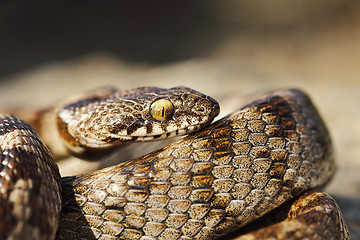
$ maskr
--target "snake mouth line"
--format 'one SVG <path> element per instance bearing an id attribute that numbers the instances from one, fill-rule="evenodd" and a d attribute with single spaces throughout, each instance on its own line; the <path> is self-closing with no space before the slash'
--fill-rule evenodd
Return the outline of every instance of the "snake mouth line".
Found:
<path id="1" fill-rule="evenodd" d="M 163 134 L 147 135 L 142 136 L 120 135 L 114 134 L 108 135 L 104 138 L 100 140 L 98 139 L 87 139 L 93 141 L 88 141 L 83 145 L 88 148 L 111 148 L 123 144 L 121 143 L 141 142 L 145 142 L 161 140 L 184 135 L 189 134 L 205 127 L 211 123 L 205 122 L 203 123 L 194 125 L 190 125 L 184 128 L 180 128 L 173 131 L 167 132 L 161 133 Z"/>
<path id="2" fill-rule="evenodd" d="M 158 124 L 153 125 L 150 128 L 146 127 L 139 128 L 139 129 L 131 134 L 125 131 L 120 132 L 112 134 L 107 134 L 101 139 L 90 139 L 86 144 L 88 147 L 93 148 L 97 147 L 104 148 L 110 147 L 124 143 L 137 142 L 145 142 L 161 140 L 181 136 L 195 132 L 209 125 L 212 121 L 214 117 L 209 118 L 204 118 L 199 121 L 185 121 L 179 126 L 174 124 L 168 125 L 165 129 Z"/>
<path id="3" fill-rule="evenodd" d="M 208 124 L 204 123 L 203 124 L 193 125 L 191 125 L 185 128 L 181 128 L 174 131 L 168 132 L 161 134 L 146 136 L 135 136 L 131 137 L 132 141 L 148 141 L 161 140 L 178 136 L 180 136 L 191 133 L 200 129 L 206 125 Z"/>
<path id="4" fill-rule="evenodd" d="M 173 131 L 155 135 L 146 136 L 127 136 L 129 135 L 124 136 L 115 134 L 102 139 L 101 140 L 92 138 L 92 141 L 88 141 L 85 143 L 80 143 L 80 146 L 74 146 L 67 143 L 66 141 L 64 142 L 71 151 L 75 154 L 80 154 L 80 156 L 85 152 L 94 150 L 95 149 L 99 150 L 101 149 L 105 150 L 106 149 L 114 149 L 120 145 L 127 143 L 144 142 L 148 142 L 167 139 L 169 138 L 180 137 L 192 133 L 209 125 L 211 123 L 209 122 L 200 123 L 193 125 L 188 126 L 184 128 L 177 129 Z"/>

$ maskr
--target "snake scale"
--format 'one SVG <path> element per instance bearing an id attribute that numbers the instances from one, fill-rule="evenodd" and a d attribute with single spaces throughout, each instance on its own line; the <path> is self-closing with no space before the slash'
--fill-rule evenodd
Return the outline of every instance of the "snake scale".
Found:
<path id="1" fill-rule="evenodd" d="M 271 93 L 251 103 L 210 125 L 211 120 L 219 113 L 218 103 L 211 98 L 185 87 L 179 87 L 171 89 L 142 88 L 121 93 L 111 90 L 93 93 L 90 97 L 80 97 L 73 103 L 65 103 L 58 112 L 57 123 L 61 136 L 74 153 L 87 157 L 95 154 L 97 147 L 103 155 L 123 142 L 159 139 L 189 133 L 189 135 L 160 149 L 130 161 L 82 175 L 61 178 L 51 154 L 28 124 L 8 115 L 1 116 L 0 133 L 1 158 L 0 171 L 0 239 L 132 239 L 136 240 L 195 239 L 229 239 L 235 236 L 239 239 L 350 239 L 349 233 L 338 205 L 328 194 L 315 190 L 326 184 L 334 174 L 335 167 L 330 136 L 323 122 L 308 96 L 299 90 L 284 90 Z M 125 109 L 125 113 L 120 113 L 118 107 Z M 201 126 L 206 128 L 196 132 Z"/>

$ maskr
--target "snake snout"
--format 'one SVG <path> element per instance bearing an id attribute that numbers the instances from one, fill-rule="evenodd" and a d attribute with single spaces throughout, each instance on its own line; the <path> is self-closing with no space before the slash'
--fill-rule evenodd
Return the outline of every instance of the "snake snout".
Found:
<path id="1" fill-rule="evenodd" d="M 204 116 L 208 116 L 209 119 L 213 119 L 215 117 L 219 114 L 220 110 L 219 104 L 214 100 L 215 101 L 211 101 L 211 99 L 202 99 L 197 102 L 192 109 L 192 113 L 193 112 L 197 115 Z"/>

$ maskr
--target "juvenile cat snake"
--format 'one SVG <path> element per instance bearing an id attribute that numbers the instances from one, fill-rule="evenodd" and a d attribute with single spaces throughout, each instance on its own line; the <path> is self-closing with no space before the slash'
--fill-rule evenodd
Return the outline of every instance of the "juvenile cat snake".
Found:
<path id="1" fill-rule="evenodd" d="M 218 103 L 211 98 L 185 87 L 168 89 L 142 88 L 120 93 L 114 90 L 98 91 L 62 105 L 58 112 L 57 123 L 61 137 L 75 154 L 86 157 L 93 156 L 99 147 L 103 155 L 122 142 L 159 139 L 192 132 L 205 127 L 163 148 L 133 160 L 87 174 L 61 178 L 52 156 L 33 130 L 24 122 L 8 115 L 1 116 L 0 129 L 1 162 L 0 167 L 0 239 L 139 239 L 143 240 L 166 239 L 229 239 L 235 236 L 239 239 L 350 239 L 349 234 L 339 207 L 329 195 L 313 189 L 321 187 L 331 179 L 335 169 L 331 142 L 327 129 L 308 97 L 300 90 L 285 90 L 272 93 L 247 105 L 238 111 L 208 126 L 219 111 Z"/>

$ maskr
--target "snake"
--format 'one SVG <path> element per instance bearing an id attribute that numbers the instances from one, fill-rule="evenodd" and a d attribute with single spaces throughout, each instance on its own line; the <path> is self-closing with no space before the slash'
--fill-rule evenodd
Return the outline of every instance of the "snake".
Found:
<path id="1" fill-rule="evenodd" d="M 35 131 L 25 122 L 11 115 L 1 115 L 0 119 L 0 239 L 129 239 L 133 240 L 202 239 L 350 239 L 350 235 L 340 208 L 332 197 L 319 189 L 330 181 L 336 169 L 331 138 L 323 121 L 308 95 L 297 89 L 277 90 L 264 95 L 211 124 L 212 120 L 219 114 L 219 104 L 212 98 L 186 87 L 178 87 L 167 89 L 147 87 L 121 92 L 112 88 L 105 88 L 79 96 L 59 105 L 56 111 L 56 124 L 59 136 L 72 153 L 80 157 L 90 158 L 94 155 L 103 155 L 129 142 L 159 140 L 184 134 L 188 135 L 146 155 L 106 168 L 75 176 L 61 177 L 52 155 Z"/>

